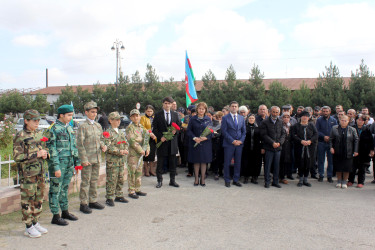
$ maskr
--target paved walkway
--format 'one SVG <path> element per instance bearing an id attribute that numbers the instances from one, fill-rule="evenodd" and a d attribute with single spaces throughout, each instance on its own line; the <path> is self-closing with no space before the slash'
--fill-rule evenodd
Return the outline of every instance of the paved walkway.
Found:
<path id="1" fill-rule="evenodd" d="M 165 175 L 164 186 L 160 189 L 155 189 L 156 177 L 143 178 L 143 191 L 149 195 L 136 200 L 132 200 L 127 204 L 118 204 L 113 208 L 107 207 L 101 211 L 94 211 L 90 216 L 79 212 L 79 204 L 77 196 L 71 199 L 71 212 L 79 216 L 79 220 L 66 227 L 61 227 L 50 224 L 51 215 L 49 211 L 43 213 L 41 222 L 50 232 L 38 239 L 31 239 L 23 236 L 24 227 L 20 221 L 15 221 L 13 225 L 9 225 L 10 230 L 0 231 L 0 249 L 174 249 L 320 249 L 375 249 L 375 217 L 374 213 L 375 203 L 375 184 L 370 184 L 371 176 L 367 175 L 367 181 L 363 190 L 353 187 L 346 190 L 336 189 L 333 184 L 311 180 L 312 187 L 297 188 L 295 180 L 279 189 L 274 188 L 266 189 L 262 185 L 246 184 L 241 188 L 237 187 L 225 188 L 223 180 L 214 181 L 211 175 L 206 182 L 206 187 L 193 187 L 193 178 L 186 178 L 184 169 L 178 169 L 177 181 L 181 188 L 168 187 L 169 177 Z M 105 190 L 101 187 L 99 202 L 104 203 Z"/>

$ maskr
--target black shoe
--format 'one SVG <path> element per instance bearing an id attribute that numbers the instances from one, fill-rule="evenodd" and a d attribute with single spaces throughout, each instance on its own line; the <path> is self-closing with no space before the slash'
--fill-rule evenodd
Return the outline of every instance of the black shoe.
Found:
<path id="1" fill-rule="evenodd" d="M 294 180 L 294 177 L 292 175 L 288 175 L 287 178 L 291 180 Z"/>
<path id="2" fill-rule="evenodd" d="M 107 199 L 105 203 L 109 206 L 114 207 L 115 205 L 113 199 Z"/>
<path id="3" fill-rule="evenodd" d="M 323 182 L 323 177 L 319 177 L 318 182 Z"/>
<path id="4" fill-rule="evenodd" d="M 62 213 L 61 218 L 66 219 L 73 221 L 79 220 L 77 219 L 79 218 L 74 215 L 68 212 L 70 211 L 66 210 L 64 211 L 62 211 Z"/>
<path id="5" fill-rule="evenodd" d="M 258 182 L 256 178 L 252 178 L 251 181 L 251 183 L 256 184 L 258 184 Z"/>
<path id="6" fill-rule="evenodd" d="M 311 175 L 311 178 L 313 179 L 317 179 L 319 178 L 315 175 Z"/>
<path id="7" fill-rule="evenodd" d="M 280 188 L 282 187 L 278 184 L 272 183 L 273 188 L 274 187 Z"/>
<path id="8" fill-rule="evenodd" d="M 162 186 L 162 182 L 158 182 L 156 186 L 156 188 L 161 188 Z"/>
<path id="9" fill-rule="evenodd" d="M 92 213 L 92 209 L 86 204 L 81 204 L 80 207 L 80 211 L 86 214 L 90 214 Z"/>
<path id="10" fill-rule="evenodd" d="M 304 184 L 300 182 L 296 185 L 299 187 L 302 187 L 303 185 Z"/>
<path id="11" fill-rule="evenodd" d="M 371 174 L 371 171 L 368 169 L 366 169 L 366 174 Z"/>
<path id="12" fill-rule="evenodd" d="M 307 182 L 303 182 L 303 186 L 304 185 L 308 187 L 311 187 L 311 184 Z"/>
<path id="13" fill-rule="evenodd" d="M 171 181 L 169 184 L 169 186 L 172 186 L 178 188 L 179 187 L 179 183 L 178 185 L 175 181 Z"/>
<path id="14" fill-rule="evenodd" d="M 244 178 L 244 182 L 242 183 L 247 184 L 248 184 L 249 180 L 249 178 Z"/>
<path id="15" fill-rule="evenodd" d="M 329 183 L 333 183 L 332 177 L 328 177 L 327 180 Z"/>
<path id="16" fill-rule="evenodd" d="M 230 182 L 225 182 L 225 186 L 229 188 L 230 186 Z"/>
<path id="17" fill-rule="evenodd" d="M 89 207 L 92 208 L 96 209 L 101 210 L 105 208 L 104 206 L 97 202 L 93 202 L 95 203 L 89 203 Z"/>
<path id="18" fill-rule="evenodd" d="M 194 186 L 198 186 L 200 184 L 198 183 L 194 183 Z"/>
<path id="19" fill-rule="evenodd" d="M 201 183 L 200 185 L 203 187 L 207 186 L 206 185 L 204 182 L 204 184 Z"/>
<path id="20" fill-rule="evenodd" d="M 128 203 L 128 200 L 123 197 L 116 197 L 114 201 L 124 203 Z"/>
<path id="21" fill-rule="evenodd" d="M 129 196 L 129 197 L 134 199 L 138 199 L 139 197 L 137 194 L 133 193 L 127 195 Z"/>
<path id="22" fill-rule="evenodd" d="M 270 186 L 270 184 L 266 183 L 264 185 L 265 188 L 269 188 Z"/>
<path id="23" fill-rule="evenodd" d="M 147 193 L 146 193 L 139 191 L 135 193 L 139 196 L 147 196 Z"/>
<path id="24" fill-rule="evenodd" d="M 62 226 L 65 226 L 69 224 L 67 221 L 62 218 L 61 218 L 59 214 L 54 214 L 52 219 L 51 223 L 54 224 Z"/>
<path id="25" fill-rule="evenodd" d="M 233 185 L 240 187 L 242 187 L 242 184 L 239 182 L 233 182 Z"/>

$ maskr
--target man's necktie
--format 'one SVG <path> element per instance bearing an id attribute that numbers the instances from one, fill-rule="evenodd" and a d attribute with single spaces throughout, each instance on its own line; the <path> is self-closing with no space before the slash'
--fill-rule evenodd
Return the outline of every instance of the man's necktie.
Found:
<path id="1" fill-rule="evenodd" d="M 169 124 L 169 113 L 166 113 L 167 117 L 167 121 L 166 119 L 168 126 Z"/>
<path id="2" fill-rule="evenodd" d="M 234 115 L 234 122 L 237 128 L 238 125 L 237 118 L 237 117 L 238 116 Z"/>

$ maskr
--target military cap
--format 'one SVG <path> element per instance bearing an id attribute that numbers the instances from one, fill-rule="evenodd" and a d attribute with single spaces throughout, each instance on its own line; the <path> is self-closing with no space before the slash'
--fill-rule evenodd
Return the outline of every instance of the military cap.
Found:
<path id="1" fill-rule="evenodd" d="M 321 108 L 319 106 L 315 106 L 314 109 L 316 111 L 320 111 Z"/>
<path id="2" fill-rule="evenodd" d="M 74 109 L 72 105 L 64 105 L 60 106 L 57 110 L 58 114 L 62 114 L 69 113 L 74 111 Z"/>
<path id="3" fill-rule="evenodd" d="M 133 109 L 132 111 L 131 109 L 130 116 L 133 116 L 131 115 L 136 114 L 140 115 L 140 113 L 138 109 Z"/>
<path id="4" fill-rule="evenodd" d="M 89 102 L 84 105 L 84 109 L 85 111 L 95 108 L 99 110 L 99 109 L 96 102 L 92 101 Z"/>
<path id="5" fill-rule="evenodd" d="M 121 119 L 121 117 L 119 113 L 117 112 L 111 112 L 108 117 L 109 120 L 114 120 Z"/>
<path id="6" fill-rule="evenodd" d="M 39 112 L 36 110 L 31 109 L 24 112 L 24 119 L 29 120 L 40 120 L 41 117 Z"/>
<path id="7" fill-rule="evenodd" d="M 194 105 L 190 105 L 188 106 L 188 110 L 192 111 L 190 110 L 195 109 L 196 106 Z"/>

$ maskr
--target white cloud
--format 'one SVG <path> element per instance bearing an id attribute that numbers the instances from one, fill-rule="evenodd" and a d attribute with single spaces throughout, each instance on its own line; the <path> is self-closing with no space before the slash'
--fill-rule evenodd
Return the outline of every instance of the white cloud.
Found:
<path id="1" fill-rule="evenodd" d="M 47 45 L 47 40 L 44 36 L 36 35 L 22 35 L 14 38 L 13 41 L 14 44 L 19 45 L 31 47 L 42 47 L 46 45 Z"/>

